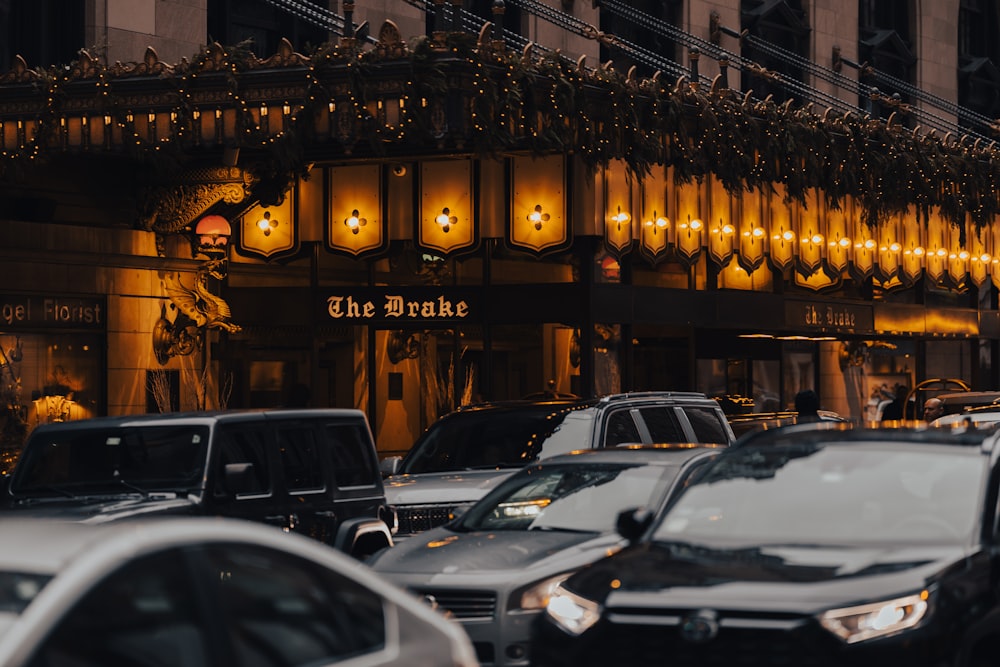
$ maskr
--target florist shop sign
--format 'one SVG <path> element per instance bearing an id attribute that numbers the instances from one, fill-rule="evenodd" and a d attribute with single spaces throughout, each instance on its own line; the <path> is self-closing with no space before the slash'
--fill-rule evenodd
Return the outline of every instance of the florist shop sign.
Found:
<path id="1" fill-rule="evenodd" d="M 30 295 L 0 295 L 0 319 L 5 327 L 12 329 L 23 328 L 52 328 L 103 329 L 106 323 L 106 306 L 103 298 Z"/>
<path id="2" fill-rule="evenodd" d="M 328 292 L 324 296 L 322 306 L 324 318 L 340 323 L 396 323 L 460 322 L 469 320 L 479 313 L 478 291 L 451 288 L 415 287 L 355 288 Z"/>

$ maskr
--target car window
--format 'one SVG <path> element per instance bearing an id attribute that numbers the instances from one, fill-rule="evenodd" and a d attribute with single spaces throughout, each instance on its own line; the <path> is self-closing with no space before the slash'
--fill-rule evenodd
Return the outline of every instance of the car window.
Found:
<path id="1" fill-rule="evenodd" d="M 73 487 L 74 491 L 119 491 L 131 484 L 146 489 L 183 489 L 197 484 L 203 474 L 203 462 L 208 440 L 208 427 L 185 425 L 135 428 L 83 429 L 37 434 L 27 446 L 12 481 L 12 491 L 31 493 L 35 488 L 48 495 L 53 487 Z"/>
<path id="2" fill-rule="evenodd" d="M 669 466 L 596 463 L 592 464 L 551 465 L 524 470 L 475 506 L 457 523 L 456 528 L 462 530 L 563 530 L 613 532 L 618 514 L 626 508 L 642 506 L 657 506 L 670 483 L 677 475 L 679 468 Z"/>
<path id="3" fill-rule="evenodd" d="M 334 477 L 338 487 L 365 486 L 372 486 L 379 477 L 371 450 L 370 440 L 359 424 L 331 424 L 326 426 L 325 434 L 334 464 Z"/>
<path id="4" fill-rule="evenodd" d="M 243 667 L 301 666 L 325 664 L 381 650 L 386 644 L 385 620 L 382 600 L 379 595 L 345 576 L 294 556 L 264 548 L 237 544 L 220 544 L 207 546 L 201 554 L 208 569 L 206 580 L 213 583 L 208 595 L 219 603 L 227 633 L 237 653 L 234 663 Z"/>
<path id="5" fill-rule="evenodd" d="M 650 434 L 652 442 L 659 443 L 687 442 L 690 438 L 686 435 L 677 417 L 674 406 L 650 406 L 641 408 L 639 412 L 643 419 Z"/>
<path id="6" fill-rule="evenodd" d="M 7 613 L 20 614 L 50 580 L 51 576 L 27 572 L 8 572 L 0 572 L 0 614 Z"/>
<path id="7" fill-rule="evenodd" d="M 693 429 L 698 442 L 717 444 L 726 444 L 731 440 L 717 411 L 712 408 L 704 408 L 693 406 L 685 406 L 683 409 Z"/>
<path id="8" fill-rule="evenodd" d="M 160 667 L 207 667 L 212 664 L 208 651 L 207 625 L 200 619 L 196 603 L 197 597 L 177 551 L 174 550 L 137 559 L 113 573 L 98 584 L 70 609 L 29 663 L 29 667 L 107 667 L 113 665 L 156 665 Z"/>
<path id="9" fill-rule="evenodd" d="M 611 447 L 625 443 L 641 443 L 643 440 L 633 418 L 630 410 L 626 409 L 612 411 L 608 417 L 604 442 L 604 446 Z"/>
<path id="10" fill-rule="evenodd" d="M 324 486 L 322 462 L 315 431 L 311 426 L 280 425 L 278 429 L 278 443 L 280 458 L 289 492 L 322 490 Z"/>
<path id="11" fill-rule="evenodd" d="M 827 544 L 839 542 L 874 543 L 885 541 L 957 541 L 970 539 L 978 516 L 985 465 L 977 449 L 922 445 L 920 449 L 899 447 L 896 443 L 853 444 L 848 447 L 828 447 L 807 444 L 727 449 L 682 494 L 663 517 L 655 535 L 658 539 L 697 541 L 719 538 L 763 544 Z"/>
<path id="12" fill-rule="evenodd" d="M 428 428 L 406 456 L 401 466 L 400 472 L 409 474 L 498 467 L 520 467 L 536 459 L 544 446 L 546 457 L 552 453 L 545 444 L 548 437 L 560 427 L 567 413 L 564 407 L 543 405 L 514 410 L 476 411 L 454 413 L 440 419 Z"/>
<path id="13" fill-rule="evenodd" d="M 220 452 L 220 464 L 217 469 L 220 475 L 227 464 L 251 463 L 245 489 L 240 495 L 263 495 L 271 493 L 271 481 L 270 468 L 266 453 L 266 433 L 258 428 L 228 428 L 220 429 L 218 437 Z M 224 484 L 221 479 L 216 491 L 225 493 Z"/>

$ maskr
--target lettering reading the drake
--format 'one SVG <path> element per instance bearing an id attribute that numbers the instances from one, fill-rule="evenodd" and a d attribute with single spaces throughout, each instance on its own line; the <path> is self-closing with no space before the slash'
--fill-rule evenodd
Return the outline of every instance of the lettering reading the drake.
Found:
<path id="1" fill-rule="evenodd" d="M 846 309 L 837 309 L 832 306 L 828 306 L 823 310 L 811 305 L 805 306 L 805 324 L 810 325 L 822 326 L 853 327 L 856 325 L 854 313 Z"/>
<path id="2" fill-rule="evenodd" d="M 327 311 L 330 317 L 336 319 L 374 319 L 378 317 L 389 319 L 463 319 L 469 316 L 469 305 L 463 300 L 455 302 L 442 296 L 428 300 L 409 300 L 397 295 L 386 295 L 380 313 L 372 301 L 359 301 L 350 296 L 331 296 L 327 298 Z"/>

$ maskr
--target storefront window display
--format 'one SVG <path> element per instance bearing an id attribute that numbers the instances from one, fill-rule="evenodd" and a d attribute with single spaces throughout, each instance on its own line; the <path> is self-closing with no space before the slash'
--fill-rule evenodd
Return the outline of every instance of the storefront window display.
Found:
<path id="1" fill-rule="evenodd" d="M 64 334 L 0 334 L 0 449 L 0 469 L 5 470 L 12 464 L 26 435 L 39 424 L 92 417 L 104 413 L 103 390 L 101 383 L 102 354 L 100 335 Z"/>

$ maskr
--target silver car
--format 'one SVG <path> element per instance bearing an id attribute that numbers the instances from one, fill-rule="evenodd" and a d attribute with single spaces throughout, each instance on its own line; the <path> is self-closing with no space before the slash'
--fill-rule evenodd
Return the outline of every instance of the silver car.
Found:
<path id="1" fill-rule="evenodd" d="M 471 667 L 478 665 L 470 642 L 460 626 L 378 577 L 359 562 L 315 540 L 254 522 L 223 518 L 161 518 L 89 525 L 40 519 L 0 518 L 0 665 L 7 667 L 125 667 L 175 667 L 313 665 Z"/>
<path id="2" fill-rule="evenodd" d="M 482 665 L 524 666 L 529 664 L 528 646 L 532 624 L 546 604 L 550 590 L 578 568 L 623 548 L 625 541 L 616 531 L 617 516 L 626 509 L 658 506 L 703 463 L 721 451 L 724 445 L 664 445 L 660 446 L 628 446 L 583 451 L 552 457 L 531 465 L 510 476 L 453 522 L 424 532 L 379 553 L 365 562 L 388 580 L 405 587 L 461 622 L 470 636 Z"/>

